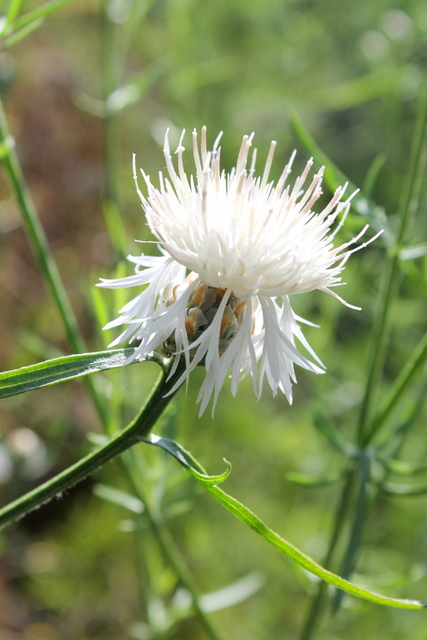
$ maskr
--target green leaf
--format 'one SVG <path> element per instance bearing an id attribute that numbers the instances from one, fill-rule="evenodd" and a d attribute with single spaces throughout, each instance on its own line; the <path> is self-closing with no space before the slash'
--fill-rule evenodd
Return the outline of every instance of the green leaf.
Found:
<path id="1" fill-rule="evenodd" d="M 99 483 L 93 489 L 94 494 L 98 497 L 114 504 L 121 506 L 134 513 L 139 514 L 143 514 L 145 507 L 143 502 L 134 496 L 128 493 L 110 486 Z"/>
<path id="2" fill-rule="evenodd" d="M 419 601 L 395 599 L 380 595 L 352 583 L 325 569 L 312 559 L 290 543 L 286 541 L 266 525 L 251 511 L 241 503 L 218 487 L 203 483 L 203 480 L 199 480 L 199 476 L 209 477 L 207 473 L 188 451 L 175 442 L 152 434 L 145 442 L 160 447 L 172 455 L 178 462 L 189 470 L 216 500 L 220 502 L 223 506 L 275 548 L 309 572 L 337 588 L 342 590 L 351 595 L 362 598 L 374 603 L 396 608 L 413 609 L 426 608 L 427 604 Z"/>
<path id="3" fill-rule="evenodd" d="M 329 475 L 316 477 L 317 476 L 309 476 L 305 474 L 297 472 L 291 472 L 287 474 L 287 480 L 295 484 L 313 488 L 319 488 L 329 486 L 337 483 L 343 480 L 349 472 L 349 468 L 344 470 L 333 472 Z"/>
<path id="4" fill-rule="evenodd" d="M 105 105 L 107 113 L 117 113 L 130 106 L 139 100 L 150 90 L 153 85 L 165 72 L 165 68 L 164 64 L 161 60 L 156 63 L 151 65 L 142 72 L 132 78 L 130 82 L 118 88 L 109 95 Z"/>
<path id="5" fill-rule="evenodd" d="M 409 476 L 421 474 L 427 471 L 427 465 L 414 465 L 408 462 L 394 459 L 390 459 L 384 462 L 386 467 L 390 472 L 398 475 Z"/>
<path id="6" fill-rule="evenodd" d="M 420 486 L 410 485 L 401 485 L 389 482 L 391 483 L 385 483 L 381 488 L 383 492 L 390 496 L 399 497 L 413 497 L 422 496 L 427 494 L 427 486 L 425 485 Z"/>
<path id="7" fill-rule="evenodd" d="M 42 18 L 33 21 L 27 25 L 19 29 L 15 30 L 1 42 L 0 50 L 4 50 L 15 44 L 26 37 L 35 30 L 39 28 L 43 22 Z"/>
<path id="8" fill-rule="evenodd" d="M 96 372 L 124 366 L 128 358 L 135 352 L 133 348 L 122 349 L 67 356 L 62 357 L 14 370 L 0 373 L 0 399 L 20 394 L 25 392 Z M 162 365 L 162 358 L 154 353 L 143 360 L 155 361 Z"/>
<path id="9" fill-rule="evenodd" d="M 18 16 L 22 2 L 22 0 L 11 0 L 7 13 L 7 24 L 10 24 Z"/>
<path id="10" fill-rule="evenodd" d="M 231 584 L 223 588 L 211 593 L 204 594 L 199 597 L 199 603 L 202 609 L 207 613 L 211 613 L 228 608 L 245 601 L 259 591 L 264 585 L 266 581 L 262 574 L 254 572 Z"/>
<path id="11" fill-rule="evenodd" d="M 0 161 L 2 161 L 9 155 L 10 149 L 14 144 L 14 139 L 10 136 L 8 136 L 8 138 L 0 143 Z"/>
<path id="12" fill-rule="evenodd" d="M 313 420 L 314 427 L 328 442 L 332 446 L 342 453 L 349 457 L 357 457 L 359 454 L 359 449 L 354 445 L 345 439 L 344 437 L 324 415 L 320 413 L 316 413 Z"/>
<path id="13" fill-rule="evenodd" d="M 32 10 L 19 17 L 18 16 L 21 0 L 15 1 L 10 4 L 7 16 L 0 28 L 0 36 L 4 36 L 0 49 L 6 49 L 24 38 L 43 24 L 44 18 L 48 15 L 69 2 L 71 0 L 54 0 Z"/>
<path id="14" fill-rule="evenodd" d="M 362 187 L 362 192 L 366 198 L 370 198 L 374 186 L 380 172 L 386 161 L 386 156 L 383 154 L 379 154 L 374 160 L 368 170 L 365 176 Z"/>
<path id="15" fill-rule="evenodd" d="M 69 2 L 71 0 L 52 0 L 24 14 L 15 20 L 12 25 L 15 29 L 19 29 L 41 18 L 43 18 L 50 14 Z"/>
<path id="16" fill-rule="evenodd" d="M 406 247 L 402 249 L 399 253 L 399 258 L 402 260 L 413 260 L 421 257 L 425 257 L 427 254 L 427 242 L 423 242 L 423 243 Z"/>

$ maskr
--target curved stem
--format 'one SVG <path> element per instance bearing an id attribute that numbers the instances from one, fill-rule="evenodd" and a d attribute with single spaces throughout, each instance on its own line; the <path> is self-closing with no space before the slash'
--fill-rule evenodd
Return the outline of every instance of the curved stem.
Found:
<path id="1" fill-rule="evenodd" d="M 77 483 L 124 451 L 140 441 L 140 437 L 146 437 L 172 398 L 174 393 L 167 395 L 182 373 L 182 369 L 179 365 L 173 376 L 168 377 L 169 370 L 163 371 L 145 404 L 134 420 L 105 444 L 76 463 L 35 489 L 0 509 L 0 528 L 5 526 L 15 521 Z"/>

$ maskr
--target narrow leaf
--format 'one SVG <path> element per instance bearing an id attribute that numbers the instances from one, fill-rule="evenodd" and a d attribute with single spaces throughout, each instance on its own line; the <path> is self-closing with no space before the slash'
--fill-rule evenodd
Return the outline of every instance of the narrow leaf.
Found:
<path id="1" fill-rule="evenodd" d="M 344 470 L 332 473 L 325 476 L 311 476 L 297 472 L 291 472 L 287 474 L 287 480 L 295 484 L 313 488 L 319 488 L 333 485 L 343 480 L 347 475 L 349 471 L 348 469 L 344 469 Z"/>
<path id="2" fill-rule="evenodd" d="M 0 48 L 0 50 L 4 50 L 12 46 L 29 35 L 31 33 L 40 27 L 44 20 L 40 18 L 33 21 L 20 29 L 15 30 L 2 41 Z"/>
<path id="3" fill-rule="evenodd" d="M 414 465 L 408 462 L 394 459 L 390 459 L 385 462 L 386 468 L 391 472 L 398 475 L 409 476 L 421 474 L 427 471 L 427 465 Z"/>
<path id="4" fill-rule="evenodd" d="M 52 0 L 24 14 L 15 20 L 12 25 L 13 28 L 18 29 L 23 27 L 27 25 L 40 18 L 43 18 L 69 2 L 71 0 Z"/>
<path id="5" fill-rule="evenodd" d="M 402 260 L 413 260 L 421 257 L 425 257 L 427 254 L 427 242 L 423 242 L 423 243 L 407 247 L 403 249 L 399 252 L 399 258 Z"/>
<path id="6" fill-rule="evenodd" d="M 145 508 L 143 502 L 134 496 L 128 493 L 106 485 L 99 483 L 93 489 L 94 494 L 100 498 L 123 507 L 134 513 L 139 514 L 143 513 Z"/>
<path id="7" fill-rule="evenodd" d="M 413 497 L 422 496 L 427 494 L 427 485 L 418 486 L 404 485 L 400 485 L 392 483 L 385 483 L 381 488 L 387 495 L 397 497 Z"/>
<path id="8" fill-rule="evenodd" d="M 342 453 L 349 457 L 355 457 L 360 453 L 357 447 L 345 439 L 344 437 L 325 416 L 320 413 L 316 413 L 313 422 L 314 426 L 317 430 L 328 442 L 332 446 Z"/>
<path id="9" fill-rule="evenodd" d="M 364 179 L 362 187 L 362 192 L 366 198 L 370 198 L 374 186 L 380 172 L 386 160 L 386 156 L 383 154 L 379 154 L 374 160 L 368 170 Z"/>
<path id="10" fill-rule="evenodd" d="M 11 0 L 7 12 L 7 24 L 10 24 L 18 16 L 22 2 L 22 0 Z"/>
<path id="11" fill-rule="evenodd" d="M 212 613 L 216 611 L 222 610 L 243 602 L 259 591 L 265 585 L 265 579 L 260 573 L 256 572 L 246 576 L 230 585 L 212 593 L 204 594 L 199 597 L 199 604 L 206 613 Z"/>
<path id="12" fill-rule="evenodd" d="M 43 387 L 103 370 L 124 366 L 128 358 L 135 352 L 133 348 L 122 349 L 66 356 L 47 361 L 15 370 L 0 373 L 0 398 L 8 397 Z M 155 361 L 161 364 L 161 357 L 154 353 L 144 359 Z"/>
<path id="13" fill-rule="evenodd" d="M 395 599 L 380 595 L 352 583 L 323 568 L 315 561 L 291 544 L 282 538 L 268 527 L 251 511 L 241 503 L 216 486 L 205 485 L 206 490 L 227 509 L 240 520 L 282 553 L 308 571 L 337 588 L 342 590 L 351 595 L 362 598 L 374 603 L 397 608 L 410 609 L 426 608 L 427 604 L 420 601 Z M 157 436 L 152 436 L 144 442 L 160 447 L 169 453 L 193 475 L 198 479 L 199 475 L 208 476 L 199 463 L 193 466 L 195 461 L 192 455 L 177 443 Z"/>

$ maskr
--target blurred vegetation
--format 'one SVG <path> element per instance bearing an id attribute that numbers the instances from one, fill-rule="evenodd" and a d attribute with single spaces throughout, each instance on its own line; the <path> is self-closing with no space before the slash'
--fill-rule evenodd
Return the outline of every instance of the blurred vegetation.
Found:
<path id="1" fill-rule="evenodd" d="M 243 134 L 254 131 L 260 166 L 272 138 L 279 142 L 272 174 L 278 177 L 293 148 L 298 148 L 296 175 L 307 155 L 293 133 L 289 118 L 296 112 L 324 153 L 355 185 L 362 186 L 376 158 L 385 157 L 370 196 L 385 212 L 394 230 L 427 57 L 427 5 L 417 0 L 402 2 L 267 0 L 202 2 L 198 0 L 70 0 L 38 22 L 36 29 L 15 43 L 4 35 L 0 55 L 0 91 L 26 179 L 89 351 L 105 348 L 112 337 L 99 330 L 122 305 L 121 294 L 93 290 L 98 278 L 132 273 L 124 257 L 142 250 L 133 240 L 149 238 L 132 178 L 131 153 L 152 177 L 163 167 L 162 142 L 167 125 L 176 141 L 181 130 L 207 125 L 210 142 L 223 129 L 222 155 L 225 168 L 232 167 Z M 298 638 L 316 582 L 291 565 L 212 501 L 162 452 L 139 447 L 131 455 L 138 476 L 130 482 L 125 467 L 116 460 L 91 479 L 36 511 L 3 534 L 0 567 L 0 633 L 2 640 L 201 639 L 207 637 L 197 620 L 189 615 L 177 578 L 154 537 L 146 511 L 123 507 L 123 500 L 107 486 L 129 493 L 133 481 L 143 488 L 154 511 L 162 505 L 166 526 L 187 562 L 201 593 L 216 591 L 247 576 L 248 600 L 212 614 L 225 638 L 241 640 Z M 388 254 L 383 240 L 379 240 L 350 259 L 340 295 L 363 310 L 353 311 L 318 291 L 293 300 L 297 313 L 322 327 L 306 327 L 306 337 L 328 368 L 322 377 L 299 371 L 293 407 L 283 397 L 271 398 L 268 390 L 257 404 L 249 381 L 243 382 L 234 400 L 225 384 L 213 420 L 208 412 L 199 420 L 195 401 L 203 372 L 195 371 L 186 396 L 183 389 L 158 431 L 188 447 L 212 474 L 223 470 L 223 456 L 234 465 L 225 489 L 250 507 L 275 530 L 322 563 L 326 551 L 340 486 L 307 487 L 292 481 L 291 473 L 319 477 L 342 470 L 344 461 L 315 426 L 314 416 L 329 416 L 336 429 L 351 440 L 366 379 L 369 339 Z M 89 451 L 88 437 L 103 430 L 83 384 L 72 382 L 1 401 L 0 500 L 5 504 Z M 7 181 L 0 176 L 0 367 L 7 370 L 70 352 L 62 325 L 41 277 Z M 425 494 L 408 498 L 380 495 L 368 517 L 354 580 L 389 595 L 427 600 L 426 557 L 427 508 Z M 425 190 L 406 243 L 422 247 L 401 259 L 400 296 L 392 307 L 392 326 L 381 390 L 387 392 L 425 330 L 427 265 L 422 244 L 426 242 Z M 317 640 L 369 638 L 425 640 L 425 613 L 390 610 L 346 597 L 335 617 L 326 607 Z M 97 376 L 97 384 L 117 429 L 139 409 L 157 375 L 155 364 L 147 363 Z M 416 387 L 394 414 L 389 429 L 403 423 L 416 402 L 420 413 L 398 456 L 421 467 L 426 457 L 425 413 Z M 346 241 L 366 222 L 355 210 L 339 236 Z M 44 4 L 28 1 L 20 6 L 20 16 Z M 414 480 L 392 476 L 393 482 L 405 487 Z M 14 3 L 2 0 L 2 13 Z"/>

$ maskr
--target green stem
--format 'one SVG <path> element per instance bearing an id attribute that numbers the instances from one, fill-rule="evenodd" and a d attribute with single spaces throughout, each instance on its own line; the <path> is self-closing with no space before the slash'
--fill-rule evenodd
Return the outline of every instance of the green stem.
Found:
<path id="1" fill-rule="evenodd" d="M 386 348 L 388 341 L 388 330 L 390 309 L 398 288 L 399 262 L 399 251 L 405 239 L 407 231 L 418 205 L 426 163 L 426 157 L 425 142 L 427 126 L 427 81 L 421 96 L 417 120 L 412 141 L 409 168 L 404 181 L 399 208 L 400 227 L 396 240 L 396 246 L 387 271 L 383 296 L 380 306 L 380 311 L 376 319 L 372 333 L 372 355 L 369 366 L 367 380 L 359 417 L 358 430 L 359 444 L 370 437 L 366 432 L 367 425 L 369 421 L 374 394 L 378 386 L 385 357 Z"/>
<path id="2" fill-rule="evenodd" d="M 211 618 L 205 612 L 200 605 L 198 597 L 198 588 L 183 558 L 170 533 L 166 528 L 163 523 L 156 521 L 156 519 L 150 519 L 151 525 L 156 536 L 171 564 L 175 570 L 182 584 L 188 591 L 191 595 L 194 609 L 199 620 L 209 637 L 213 640 L 222 640 L 222 635 L 214 624 Z"/>
<path id="3" fill-rule="evenodd" d="M 182 368 L 180 364 L 172 377 L 168 378 L 168 370 L 163 371 L 145 404 L 134 420 L 104 445 L 54 477 L 6 506 L 0 510 L 0 528 L 15 521 L 62 492 L 70 488 L 106 463 L 138 442 L 142 437 L 146 437 L 170 401 L 174 394 L 167 395 L 182 373 Z"/>
<path id="4" fill-rule="evenodd" d="M 104 140 L 104 215 L 111 243 L 116 254 L 116 260 L 123 260 L 126 256 L 125 246 L 126 240 L 120 214 L 118 187 L 116 178 L 117 174 L 119 143 L 117 115 L 109 104 L 111 96 L 118 86 L 118 59 L 116 41 L 117 41 L 116 26 L 111 20 L 108 13 L 109 0 L 103 0 L 101 10 L 101 53 L 102 63 L 101 67 L 102 79 L 102 92 L 104 107 L 104 119 L 103 124 Z"/>
<path id="5" fill-rule="evenodd" d="M 373 421 L 364 443 L 366 447 L 391 414 L 399 402 L 418 371 L 424 365 L 427 358 L 427 331 L 420 341 L 395 382 L 385 406 Z"/>
<path id="6" fill-rule="evenodd" d="M 334 552 L 340 536 L 342 532 L 349 506 L 354 482 L 354 472 L 348 475 L 347 481 L 342 490 L 335 516 L 335 521 L 327 552 L 323 564 L 324 568 L 329 570 L 332 562 Z M 312 600 L 310 608 L 300 636 L 300 640 L 310 640 L 317 625 L 320 615 L 324 609 L 323 605 L 326 595 L 326 591 L 329 585 L 325 582 L 321 581 L 316 595 Z"/>
<path id="7" fill-rule="evenodd" d="M 359 460 L 360 480 L 360 484 L 353 516 L 353 521 L 346 551 L 344 557 L 339 575 L 348 580 L 354 569 L 363 533 L 367 515 L 368 505 L 368 489 L 371 471 L 369 458 L 361 451 Z M 337 590 L 333 602 L 333 612 L 336 613 L 340 606 L 344 593 L 342 590 Z"/>
<path id="8" fill-rule="evenodd" d="M 53 257 L 50 251 L 45 234 L 29 191 L 26 184 L 15 149 L 14 141 L 9 132 L 2 103 L 0 98 L 0 143 L 4 148 L 3 162 L 15 195 L 29 239 L 42 273 L 43 277 L 46 282 L 58 311 L 66 333 L 67 339 L 73 351 L 79 353 L 85 353 L 86 349 L 79 332 L 78 325 Z M 100 418 L 105 425 L 108 421 L 107 415 L 91 378 L 86 378 L 85 383 Z"/>
<path id="9" fill-rule="evenodd" d="M 177 575 L 181 583 L 191 595 L 195 613 L 208 636 L 212 640 L 223 640 L 223 636 L 211 619 L 200 606 L 199 601 L 199 590 L 187 566 L 186 562 L 174 541 L 169 531 L 160 517 L 156 515 L 140 482 L 136 482 L 131 471 L 137 468 L 137 462 L 130 460 L 128 465 L 127 460 L 123 460 L 125 470 L 135 495 L 144 503 L 145 507 L 144 513 L 147 517 L 151 528 L 164 553 Z"/>

